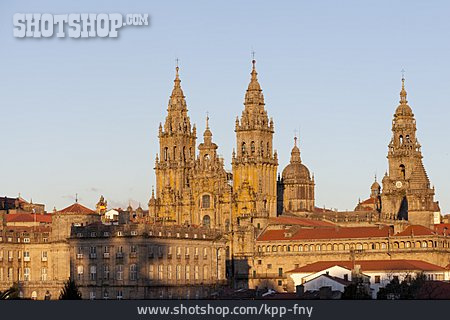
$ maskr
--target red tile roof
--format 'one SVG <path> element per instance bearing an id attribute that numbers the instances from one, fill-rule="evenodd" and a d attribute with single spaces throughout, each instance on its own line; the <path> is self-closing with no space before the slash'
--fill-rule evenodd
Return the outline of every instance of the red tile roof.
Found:
<path id="1" fill-rule="evenodd" d="M 265 230 L 257 239 L 257 241 L 264 241 L 285 240 L 289 241 L 294 240 L 304 240 L 309 239 L 313 240 L 318 239 L 334 239 L 357 238 L 366 238 L 387 237 L 389 232 L 390 228 L 386 226 L 380 227 L 345 227 L 327 228 L 305 229 L 298 229 L 290 231 L 289 229 L 279 230 Z M 287 236 L 288 233 L 292 233 L 291 236 Z"/>
<path id="2" fill-rule="evenodd" d="M 51 232 L 51 226 L 49 225 L 45 225 L 47 226 L 38 226 L 34 227 L 30 226 L 8 226 L 3 229 L 3 231 L 7 232 L 11 231 L 16 232 Z M 1 234 L 1 229 L 0 232 Z"/>
<path id="3" fill-rule="evenodd" d="M 52 221 L 52 216 L 49 214 L 42 214 L 22 213 L 18 213 L 14 214 L 10 214 L 6 215 L 6 220 L 8 223 L 25 222 L 32 222 L 47 223 L 51 223 Z"/>
<path id="4" fill-rule="evenodd" d="M 376 198 L 369 198 L 365 200 L 361 202 L 359 203 L 361 204 L 375 204 L 376 202 Z"/>
<path id="5" fill-rule="evenodd" d="M 334 266 L 339 266 L 351 270 L 354 265 L 360 265 L 362 271 L 412 271 L 445 271 L 445 268 L 424 261 L 416 260 L 363 260 L 355 261 L 346 260 L 342 261 L 321 261 L 306 265 L 287 272 L 292 273 L 310 273 L 319 272 Z"/>
<path id="6" fill-rule="evenodd" d="M 289 216 L 280 216 L 278 217 L 269 219 L 269 224 L 295 225 L 299 225 L 311 227 L 332 227 L 336 226 L 333 223 L 319 220 L 315 220 L 306 218 Z"/>
<path id="7" fill-rule="evenodd" d="M 423 236 L 434 235 L 435 233 L 430 229 L 424 226 L 418 225 L 410 225 L 404 230 L 403 231 L 396 234 L 394 235 L 397 236 Z"/>
<path id="8" fill-rule="evenodd" d="M 450 235 L 450 223 L 442 223 L 440 224 L 436 224 L 435 226 L 435 230 L 438 234 L 443 235 L 445 234 Z"/>
<path id="9" fill-rule="evenodd" d="M 61 210 L 60 210 L 56 213 L 80 214 L 96 214 L 98 213 L 78 203 L 75 203 L 70 206 Z"/>

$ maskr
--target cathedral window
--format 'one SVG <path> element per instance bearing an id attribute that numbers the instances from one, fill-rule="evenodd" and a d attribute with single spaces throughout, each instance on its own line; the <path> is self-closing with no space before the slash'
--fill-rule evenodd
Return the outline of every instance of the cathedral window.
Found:
<path id="1" fill-rule="evenodd" d="M 242 142 L 241 148 L 242 154 L 245 154 L 246 150 L 246 143 L 244 142 Z"/>
<path id="2" fill-rule="evenodd" d="M 202 198 L 202 207 L 203 209 L 207 209 L 210 208 L 210 195 L 203 195 Z"/>
<path id="3" fill-rule="evenodd" d="M 405 167 L 402 163 L 400 166 L 400 170 L 401 176 L 404 180 L 405 179 L 406 173 Z"/>
<path id="4" fill-rule="evenodd" d="M 255 152 L 255 143 L 253 140 L 251 143 L 251 154 L 253 155 Z"/>
<path id="5" fill-rule="evenodd" d="M 210 218 L 210 216 L 209 215 L 205 215 L 203 218 L 203 226 L 207 228 L 209 228 L 211 223 Z"/>
<path id="6" fill-rule="evenodd" d="M 167 161 L 168 159 L 168 149 L 166 146 L 164 149 L 164 160 Z"/>

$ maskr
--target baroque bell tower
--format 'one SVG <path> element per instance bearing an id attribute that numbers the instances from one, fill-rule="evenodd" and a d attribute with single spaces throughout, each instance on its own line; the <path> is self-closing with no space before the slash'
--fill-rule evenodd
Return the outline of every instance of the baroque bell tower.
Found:
<path id="1" fill-rule="evenodd" d="M 190 222 L 190 206 L 189 191 L 190 183 L 189 178 L 194 165 L 196 141 L 196 130 L 195 125 L 191 127 L 185 98 L 181 86 L 181 81 L 179 77 L 179 67 L 177 66 L 173 89 L 168 103 L 167 116 L 165 120 L 164 127 L 160 123 L 159 130 L 159 136 L 160 152 L 156 157 L 155 165 L 156 177 L 156 188 L 157 198 L 161 204 L 157 215 L 160 220 L 179 223 Z"/>
<path id="2" fill-rule="evenodd" d="M 236 203 L 235 217 L 244 216 L 251 216 L 274 217 L 277 213 L 277 187 L 276 178 L 278 162 L 277 153 L 273 151 L 273 139 L 274 127 L 272 119 L 269 120 L 267 113 L 264 107 L 265 106 L 263 93 L 257 78 L 257 74 L 255 65 L 257 61 L 253 60 L 252 65 L 251 79 L 245 95 L 244 109 L 240 119 L 236 118 L 235 130 L 236 134 L 237 152 L 233 151 L 232 161 L 233 175 L 233 183 Z"/>
<path id="3" fill-rule="evenodd" d="M 440 211 L 438 203 L 434 201 L 435 189 L 430 187 L 430 182 L 422 162 L 421 146 L 418 141 L 416 135 L 416 121 L 411 108 L 408 104 L 404 78 L 402 78 L 402 88 L 400 94 L 400 103 L 395 112 L 392 124 L 392 138 L 390 143 L 388 152 L 389 172 L 384 177 L 382 181 L 383 189 L 381 197 L 383 217 L 389 219 L 407 220 L 412 224 L 418 224 L 430 227 L 434 222 L 434 217 L 435 213 Z"/>

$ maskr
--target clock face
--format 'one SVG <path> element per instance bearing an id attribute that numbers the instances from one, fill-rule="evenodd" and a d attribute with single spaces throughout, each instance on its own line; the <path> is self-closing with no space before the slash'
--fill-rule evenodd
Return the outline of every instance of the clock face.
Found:
<path id="1" fill-rule="evenodd" d="M 402 182 L 401 181 L 397 181 L 395 184 L 395 185 L 397 188 L 401 188 L 402 186 Z"/>

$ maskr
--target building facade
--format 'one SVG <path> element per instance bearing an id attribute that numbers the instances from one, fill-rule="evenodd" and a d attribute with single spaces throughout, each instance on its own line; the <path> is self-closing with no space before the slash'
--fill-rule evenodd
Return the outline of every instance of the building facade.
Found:
<path id="1" fill-rule="evenodd" d="M 442 267 L 450 265 L 448 224 L 441 223 L 440 209 L 422 162 L 421 147 L 416 136 L 416 121 L 408 103 L 403 78 L 399 104 L 392 123 L 392 138 L 388 148 L 389 169 L 380 184 L 375 180 L 370 189 L 370 198 L 359 203 L 353 211 L 341 212 L 315 206 L 315 181 L 308 168 L 302 163 L 296 137 L 289 162 L 277 179 L 278 157 L 273 145 L 274 121 L 269 119 L 253 59 L 250 80 L 244 99 L 244 109 L 235 122 L 236 146 L 231 158 L 232 173 L 226 171 L 207 118 L 202 140 L 197 147 L 197 127 L 191 123 L 177 66 L 164 124 L 159 125 L 159 151 L 155 158 L 156 189 L 152 189 L 147 208 L 108 209 L 105 197 L 101 197 L 94 211 L 76 203 L 62 210 L 46 213 L 43 206 L 26 202 L 22 199 L 0 198 L 1 235 L 0 264 L 0 291 L 17 281 L 24 297 L 57 298 L 63 283 L 70 277 L 76 279 L 84 298 L 101 299 L 187 298 L 210 297 L 223 287 L 273 289 L 279 292 L 292 291 L 286 271 L 319 261 L 412 259 L 426 261 Z"/>

